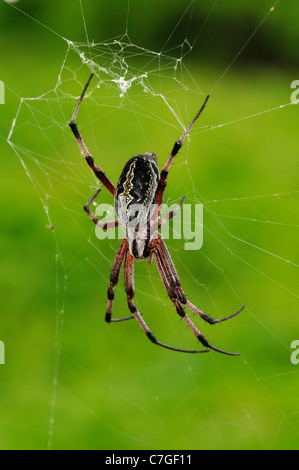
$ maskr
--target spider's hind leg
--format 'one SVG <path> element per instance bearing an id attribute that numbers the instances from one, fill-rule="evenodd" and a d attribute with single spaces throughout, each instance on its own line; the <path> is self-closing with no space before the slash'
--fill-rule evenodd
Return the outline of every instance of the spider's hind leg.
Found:
<path id="1" fill-rule="evenodd" d="M 94 74 L 92 73 L 89 78 L 82 92 L 75 109 L 71 119 L 69 125 L 78 143 L 81 150 L 84 155 L 85 159 L 89 166 L 93 171 L 95 175 L 102 183 L 113 196 L 115 195 L 115 187 L 103 171 L 101 167 L 95 165 L 94 160 L 87 148 L 85 144 L 79 131 L 78 126 L 76 122 L 78 112 L 83 99 L 92 78 Z"/>

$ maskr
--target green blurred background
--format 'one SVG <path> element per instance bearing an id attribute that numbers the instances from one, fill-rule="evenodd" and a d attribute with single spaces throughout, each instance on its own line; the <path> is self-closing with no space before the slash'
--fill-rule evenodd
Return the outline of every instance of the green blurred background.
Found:
<path id="1" fill-rule="evenodd" d="M 279 2 L 169 1 L 136 2 L 108 1 L 75 0 L 42 2 L 21 0 L 13 5 L 0 1 L 1 80 L 5 83 L 5 105 L 0 105 L 1 191 L 1 306 L 0 339 L 5 343 L 5 365 L 0 365 L 1 389 L 0 448 L 5 449 L 298 449 L 299 436 L 298 365 L 291 364 L 291 342 L 298 339 L 298 106 L 282 106 L 290 103 L 291 82 L 299 78 L 298 64 L 299 8 L 297 0 Z M 231 313 L 245 303 L 247 309 L 232 321 L 213 327 L 194 320 L 213 345 L 242 353 L 242 357 L 229 357 L 214 353 L 193 356 L 162 350 L 152 345 L 134 321 L 107 326 L 104 320 L 109 273 L 119 241 L 96 239 L 93 225 L 81 208 L 97 187 L 66 124 L 90 70 L 74 52 L 67 55 L 66 39 L 79 42 L 88 58 L 87 38 L 99 44 L 92 53 L 93 61 L 117 73 L 120 64 L 111 60 L 135 54 L 127 75 L 156 70 L 148 79 L 154 93 L 164 93 L 186 125 L 208 92 L 212 92 L 209 105 L 170 173 L 165 202 L 173 203 L 186 194 L 186 203 L 204 203 L 204 247 L 199 251 L 184 251 L 184 240 L 167 241 L 186 293 L 192 302 L 216 318 Z M 90 151 L 115 183 L 127 158 L 150 149 L 156 152 L 161 166 L 182 129 L 161 98 L 147 95 L 136 86 L 121 100 L 114 88 L 101 87 L 96 95 L 96 82 L 92 86 L 94 101 L 87 98 L 78 118 Z M 158 339 L 180 347 L 198 347 L 194 338 L 176 315 L 160 281 L 155 265 L 143 262 L 136 265 L 136 303 Z M 127 316 L 122 277 L 116 291 L 114 316 Z M 130 40 L 142 49 L 127 48 L 112 55 L 111 37 L 128 44 L 127 29 Z M 40 97 L 21 106 L 10 144 L 6 141 L 22 97 Z M 184 54 L 183 66 L 174 74 L 174 58 Z M 112 202 L 104 190 L 100 201 Z M 153 51 L 162 51 L 160 66 Z M 62 82 L 54 91 L 60 71 Z M 47 227 L 51 221 L 54 231 Z"/>

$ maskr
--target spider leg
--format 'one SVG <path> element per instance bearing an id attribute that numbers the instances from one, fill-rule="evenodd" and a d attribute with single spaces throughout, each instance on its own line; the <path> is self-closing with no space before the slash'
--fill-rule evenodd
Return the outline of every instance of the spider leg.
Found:
<path id="1" fill-rule="evenodd" d="M 221 323 L 234 317 L 240 313 L 245 307 L 245 305 L 244 305 L 238 310 L 232 314 L 228 316 L 218 319 L 216 319 L 206 314 L 199 309 L 194 305 L 187 299 L 186 304 L 185 302 L 186 307 L 193 311 L 193 312 L 199 316 L 204 320 L 210 324 L 214 324 Z"/>
<path id="2" fill-rule="evenodd" d="M 105 319 L 107 323 L 123 321 L 134 318 L 134 316 L 127 317 L 118 319 L 112 319 L 112 309 L 114 298 L 114 288 L 118 282 L 119 276 L 126 252 L 128 251 L 128 244 L 126 238 L 124 238 L 119 248 L 115 257 L 113 265 L 110 276 L 110 283 L 108 289 L 108 301 Z"/>
<path id="3" fill-rule="evenodd" d="M 228 355 L 237 356 L 241 354 L 230 352 L 217 348 L 210 344 L 191 320 L 186 313 L 180 302 L 185 303 L 181 293 L 185 296 L 182 290 L 178 291 L 178 286 L 180 286 L 180 282 L 174 266 L 167 249 L 166 246 L 161 238 L 153 242 L 153 250 L 158 269 L 163 283 L 169 296 L 175 307 L 177 312 L 201 343 L 205 346 L 217 352 Z M 168 254 L 165 254 L 165 248 L 166 248 Z M 161 246 L 163 242 L 163 249 Z"/>
<path id="4" fill-rule="evenodd" d="M 100 192 L 102 188 L 99 188 L 89 201 L 84 205 L 84 209 L 91 218 L 95 224 L 96 225 L 104 231 L 110 228 L 114 228 L 118 226 L 119 225 L 119 221 L 118 220 L 106 222 L 107 223 L 101 223 L 94 213 L 90 210 L 90 206 Z"/>
<path id="5" fill-rule="evenodd" d="M 163 225 L 168 221 L 177 215 L 185 199 L 185 196 L 183 196 L 175 208 L 171 211 L 162 219 L 158 221 L 157 220 L 157 215 L 154 213 L 150 220 L 151 228 L 151 233 L 155 232 Z M 150 259 L 148 259 L 148 262 L 151 262 L 152 258 L 152 252 L 150 255 Z"/>
<path id="6" fill-rule="evenodd" d="M 181 208 L 182 205 L 185 199 L 185 196 L 183 196 L 178 204 L 174 209 L 175 210 L 170 211 L 167 216 L 166 216 L 161 220 L 158 223 L 158 228 L 159 228 L 172 218 L 175 217 Z"/>
<path id="7" fill-rule="evenodd" d="M 240 313 L 245 307 L 244 305 L 237 311 L 230 315 L 219 319 L 215 319 L 212 317 L 206 314 L 188 300 L 182 288 L 180 280 L 175 267 L 168 250 L 164 241 L 161 237 L 159 246 L 166 264 L 168 268 L 168 271 L 172 273 L 173 280 L 178 297 L 179 301 L 192 311 L 197 315 L 201 317 L 202 319 L 210 324 L 220 323 L 232 318 Z"/>
<path id="8" fill-rule="evenodd" d="M 209 98 L 209 95 L 208 95 L 200 109 L 183 134 L 178 141 L 175 142 L 173 149 L 161 172 L 160 177 L 157 193 L 157 197 L 156 202 L 157 206 L 160 208 L 163 201 L 164 192 L 167 184 L 167 178 L 170 167 L 174 159 L 181 147 L 186 137 L 204 109 L 206 105 Z"/>
<path id="9" fill-rule="evenodd" d="M 72 117 L 69 123 L 69 125 L 83 153 L 88 164 L 93 171 L 95 175 L 102 183 L 114 197 L 115 191 L 115 187 L 109 179 L 105 174 L 101 168 L 95 165 L 93 157 L 90 154 L 81 136 L 76 123 L 76 120 L 79 108 L 82 102 L 84 96 L 92 78 L 94 74 L 91 74 L 85 86 L 77 104 Z"/>
<path id="10" fill-rule="evenodd" d="M 158 340 L 151 331 L 142 317 L 141 314 L 133 302 L 134 294 L 135 296 L 134 287 L 134 260 L 133 256 L 128 250 L 126 254 L 125 267 L 125 289 L 126 289 L 128 305 L 130 310 L 149 339 L 155 344 L 164 348 L 169 349 L 175 351 L 189 353 L 197 353 L 210 352 L 207 350 L 201 350 L 203 351 L 195 350 L 186 350 L 173 347 L 163 343 Z"/>

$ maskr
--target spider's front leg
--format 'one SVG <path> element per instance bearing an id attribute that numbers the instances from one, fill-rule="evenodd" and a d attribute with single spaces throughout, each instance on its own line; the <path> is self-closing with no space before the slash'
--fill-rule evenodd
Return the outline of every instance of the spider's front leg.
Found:
<path id="1" fill-rule="evenodd" d="M 142 329 L 150 340 L 155 344 L 164 348 L 180 352 L 193 353 L 199 353 L 208 352 L 208 350 L 186 350 L 173 347 L 163 343 L 159 341 L 151 331 L 144 320 L 143 321 L 142 315 L 138 310 L 134 303 L 133 304 L 133 299 L 135 294 L 134 289 L 134 258 L 132 254 L 128 251 L 127 251 L 125 263 L 125 289 L 126 289 L 128 305 L 131 312 L 138 322 Z"/>
<path id="2" fill-rule="evenodd" d="M 161 236 L 156 240 L 154 241 L 152 247 L 154 255 L 161 278 L 169 297 L 175 306 L 177 312 L 198 339 L 204 346 L 221 353 L 234 356 L 240 355 L 240 353 L 234 353 L 222 350 L 211 345 L 198 329 L 188 316 L 181 304 L 186 306 L 209 323 L 218 323 L 226 320 L 238 314 L 245 307 L 243 307 L 237 312 L 227 317 L 217 320 L 215 320 L 202 312 L 190 303 L 182 289 L 179 277 L 166 246 Z"/>
<path id="3" fill-rule="evenodd" d="M 108 289 L 108 301 L 105 319 L 107 323 L 123 321 L 134 318 L 133 315 L 128 317 L 117 319 L 112 319 L 112 309 L 114 298 L 114 287 L 117 285 L 121 269 L 125 256 L 128 251 L 128 243 L 125 237 L 119 248 L 115 257 L 113 265 L 110 276 L 110 283 Z"/>
<path id="4" fill-rule="evenodd" d="M 161 236 L 159 243 L 159 249 L 165 266 L 168 273 L 172 274 L 174 281 L 174 285 L 177 297 L 180 302 L 209 324 L 221 323 L 232 318 L 240 313 L 245 307 L 244 305 L 237 311 L 230 315 L 219 319 L 216 319 L 208 315 L 202 311 L 188 300 L 182 288 L 180 280 L 177 272 L 166 245 L 164 241 Z"/>

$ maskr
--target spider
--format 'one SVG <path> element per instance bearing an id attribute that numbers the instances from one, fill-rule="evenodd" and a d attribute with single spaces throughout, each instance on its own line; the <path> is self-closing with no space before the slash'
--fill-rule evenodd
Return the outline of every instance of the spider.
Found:
<path id="1" fill-rule="evenodd" d="M 105 319 L 108 323 L 122 321 L 135 318 L 151 342 L 161 347 L 175 351 L 190 353 L 203 353 L 212 350 L 225 354 L 236 356 L 241 353 L 229 352 L 218 348 L 209 343 L 189 317 L 183 307 L 187 308 L 210 324 L 220 323 L 234 317 L 243 310 L 244 306 L 234 313 L 230 315 L 216 320 L 203 312 L 188 300 L 183 290 L 175 267 L 165 243 L 157 229 L 177 214 L 184 200 L 183 196 L 176 208 L 165 217 L 160 220 L 160 210 L 167 182 L 167 175 L 174 159 L 194 124 L 204 109 L 210 96 L 208 95 L 200 109 L 179 140 L 176 141 L 170 154 L 160 174 L 156 155 L 152 151 L 133 156 L 125 165 L 120 175 L 116 188 L 100 167 L 95 165 L 94 160 L 83 141 L 76 122 L 78 111 L 91 80 L 94 74 L 92 72 L 79 99 L 71 119 L 69 125 L 79 145 L 87 163 L 99 180 L 113 196 L 117 220 L 104 223 L 100 222 L 90 208 L 91 204 L 100 193 L 100 187 L 83 208 L 98 227 L 104 230 L 123 224 L 126 228 L 126 234 L 119 247 L 115 257 L 110 276 L 110 281 L 108 289 L 108 301 Z M 151 262 L 154 257 L 160 276 L 168 295 L 175 307 L 176 311 L 204 347 L 209 349 L 197 350 L 182 349 L 165 344 L 158 340 L 148 327 L 141 314 L 133 302 L 134 294 L 134 261 L 145 259 Z M 124 267 L 125 288 L 129 310 L 132 315 L 124 318 L 112 319 L 112 308 L 114 300 L 114 289 L 117 284 L 123 263 Z"/>

